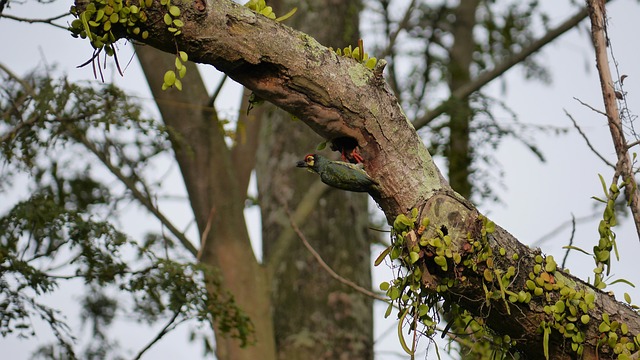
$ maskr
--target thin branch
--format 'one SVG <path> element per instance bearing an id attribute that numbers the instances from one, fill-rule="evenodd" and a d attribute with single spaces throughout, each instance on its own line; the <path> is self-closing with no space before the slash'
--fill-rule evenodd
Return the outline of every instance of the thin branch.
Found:
<path id="1" fill-rule="evenodd" d="M 27 92 L 33 95 L 35 95 L 35 93 L 31 85 L 26 81 L 18 76 L 14 73 L 7 67 L 4 64 L 0 63 L 0 70 L 4 71 L 7 75 L 20 83 L 25 90 Z"/>
<path id="2" fill-rule="evenodd" d="M 629 149 L 639 144 L 640 144 L 640 140 L 627 144 L 627 149 Z"/>
<path id="3" fill-rule="evenodd" d="M 574 27 L 589 15 L 585 7 L 573 16 L 555 28 L 548 31 L 545 35 L 517 53 L 508 58 L 501 63 L 497 65 L 491 70 L 484 72 L 475 79 L 455 90 L 450 96 L 454 98 L 464 98 L 477 91 L 501 75 L 514 66 L 520 63 L 543 47 Z M 444 113 L 448 107 L 447 100 L 446 100 L 432 110 L 428 111 L 422 118 L 418 119 L 413 122 L 415 128 L 419 129 Z"/>
<path id="4" fill-rule="evenodd" d="M 214 108 L 214 104 L 221 91 L 223 86 L 228 78 L 228 74 L 224 74 L 218 85 L 211 96 L 207 105 L 209 107 Z"/>
<path id="5" fill-rule="evenodd" d="M 574 126 L 580 135 L 581 135 L 592 152 L 602 160 L 605 164 L 614 169 L 615 169 L 615 165 L 610 162 L 595 149 L 584 132 L 581 129 L 573 117 L 565 110 L 564 110 L 566 115 L 572 122 Z"/>
<path id="6" fill-rule="evenodd" d="M 562 223 L 555 228 L 550 231 L 546 234 L 542 236 L 537 240 L 531 243 L 530 247 L 538 247 L 549 240 L 553 239 L 554 237 L 558 235 L 561 231 L 570 226 L 575 222 L 577 224 L 587 222 L 595 219 L 600 217 L 602 213 L 595 212 L 590 215 L 588 215 L 575 219 L 572 214 L 572 220 L 568 220 Z"/>
<path id="7" fill-rule="evenodd" d="M 293 215 L 292 221 L 304 225 L 310 214 L 315 208 L 318 201 L 330 188 L 319 180 L 310 186 L 299 203 Z M 267 266 L 268 272 L 272 278 L 276 272 L 276 269 L 280 266 L 286 254 L 290 249 L 295 238 L 295 234 L 291 228 L 285 227 L 275 242 L 276 246 L 269 258 Z M 286 204 L 282 204 L 284 208 L 288 208 Z"/>
<path id="8" fill-rule="evenodd" d="M 101 162 L 108 168 L 110 172 L 114 175 L 131 191 L 132 195 L 158 219 L 181 243 L 193 256 L 197 255 L 198 251 L 191 243 L 182 232 L 177 229 L 152 202 L 152 201 L 139 191 L 133 181 L 122 173 L 119 168 L 112 164 L 105 154 L 99 151 L 94 144 L 87 139 L 84 134 L 75 134 L 77 139 L 89 150 L 96 155 Z"/>
<path id="9" fill-rule="evenodd" d="M 298 236 L 302 241 L 304 245 L 316 260 L 323 269 L 333 278 L 343 284 L 353 289 L 358 292 L 375 299 L 387 302 L 387 299 L 375 293 L 370 290 L 366 289 L 351 281 L 343 277 L 338 274 L 330 267 L 326 263 L 310 244 L 304 235 L 297 226 L 293 219 L 291 214 L 288 209 L 285 209 L 289 219 L 292 228 Z"/>
<path id="10" fill-rule="evenodd" d="M 41 120 L 42 119 L 37 116 L 31 116 L 27 121 L 23 121 L 17 124 L 16 126 L 9 130 L 0 137 L 0 143 L 11 140 L 12 139 L 19 133 L 22 128 L 27 127 L 28 127 L 34 124 L 39 120 Z"/>
<path id="11" fill-rule="evenodd" d="M 206 225 L 201 236 L 201 241 L 200 248 L 195 258 L 199 261 L 200 261 L 202 254 L 204 250 L 207 238 L 211 228 L 211 226 L 215 212 L 215 207 L 212 207 L 209 214 Z"/>
<path id="12" fill-rule="evenodd" d="M 177 311 L 170 320 L 151 342 L 145 346 L 142 350 L 140 350 L 134 360 L 140 359 L 145 352 L 149 349 L 165 335 L 181 323 L 173 324 L 176 320 L 180 313 L 180 311 Z"/>
<path id="13" fill-rule="evenodd" d="M 412 0 L 407 9 L 403 17 L 398 24 L 396 30 L 392 32 L 388 33 L 388 41 L 387 46 L 379 57 L 383 58 L 391 54 L 391 50 L 394 46 L 397 38 L 401 31 L 406 30 L 412 13 L 416 5 L 416 0 Z M 388 12 L 385 7 L 385 20 L 389 21 L 388 20 Z"/>
<path id="14" fill-rule="evenodd" d="M 588 108 L 597 113 L 606 117 L 607 115 L 606 113 L 602 111 L 597 109 L 575 97 L 573 98 L 580 103 L 582 105 Z"/>
<path id="15" fill-rule="evenodd" d="M 411 14 L 415 7 L 415 0 L 412 0 L 407 9 L 403 17 L 398 24 L 396 31 L 390 31 L 391 20 L 389 17 L 389 3 L 386 1 L 380 1 L 383 8 L 384 24 L 385 30 L 388 40 L 387 46 L 383 51 L 379 58 L 384 58 L 388 56 L 390 60 L 388 78 L 392 90 L 396 96 L 400 95 L 396 73 L 396 69 L 395 64 L 396 64 L 394 47 L 398 36 L 402 30 L 406 30 Z"/>
<path id="16" fill-rule="evenodd" d="M 48 24 L 53 26 L 64 30 L 68 30 L 68 27 L 56 24 L 52 21 L 58 20 L 62 18 L 71 15 L 67 12 L 50 18 L 40 19 L 32 19 L 19 17 L 12 15 L 6 14 L 2 14 L 0 17 L 5 18 L 16 21 L 23 22 L 32 23 L 30 24 L 37 23 L 41 23 Z"/>
<path id="17" fill-rule="evenodd" d="M 571 214 L 572 219 L 571 220 L 572 230 L 568 245 L 569 247 L 573 246 L 573 244 L 576 228 L 576 223 L 574 214 Z M 565 266 L 569 253 L 571 249 L 569 248 L 568 247 L 563 258 L 561 266 L 562 268 L 566 268 Z"/>

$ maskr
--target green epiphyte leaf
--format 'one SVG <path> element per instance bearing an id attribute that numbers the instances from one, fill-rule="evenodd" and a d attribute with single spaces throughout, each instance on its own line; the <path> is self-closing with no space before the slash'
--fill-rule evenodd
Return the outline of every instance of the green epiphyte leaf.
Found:
<path id="1" fill-rule="evenodd" d="M 352 52 L 351 57 L 359 61 L 360 59 L 360 53 L 359 48 L 354 48 Z"/>
<path id="2" fill-rule="evenodd" d="M 163 18 L 166 25 L 169 26 L 171 25 L 173 20 L 170 14 L 166 13 Z"/>
<path id="3" fill-rule="evenodd" d="M 366 67 L 373 70 L 375 67 L 377 63 L 377 59 L 374 57 L 372 57 L 367 60 L 365 64 Z"/>
<path id="4" fill-rule="evenodd" d="M 276 21 L 281 22 L 286 20 L 295 14 L 297 10 L 297 7 L 292 8 L 289 12 L 282 16 L 275 19 Z"/>
<path id="5" fill-rule="evenodd" d="M 172 70 L 168 70 L 170 71 L 165 72 L 164 77 L 164 84 L 167 84 L 169 87 L 174 85 L 176 81 L 176 75 L 174 71 Z"/>
<path id="6" fill-rule="evenodd" d="M 173 17 L 177 17 L 180 16 L 181 11 L 180 10 L 177 6 L 170 6 L 169 9 L 169 15 L 170 13 Z"/>

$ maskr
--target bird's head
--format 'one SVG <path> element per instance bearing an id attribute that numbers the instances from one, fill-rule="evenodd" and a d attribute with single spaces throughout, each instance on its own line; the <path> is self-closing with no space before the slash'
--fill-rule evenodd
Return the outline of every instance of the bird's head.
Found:
<path id="1" fill-rule="evenodd" d="M 300 161 L 298 161 L 296 166 L 299 167 L 313 168 L 317 161 L 317 155 L 315 154 L 309 154 L 305 156 L 304 160 Z"/>

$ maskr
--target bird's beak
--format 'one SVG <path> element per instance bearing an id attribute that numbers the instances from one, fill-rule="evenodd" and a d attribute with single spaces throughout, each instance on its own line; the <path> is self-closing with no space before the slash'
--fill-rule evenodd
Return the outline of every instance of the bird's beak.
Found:
<path id="1" fill-rule="evenodd" d="M 307 167 L 307 163 L 304 161 L 298 161 L 296 165 L 296 167 L 301 167 L 299 168 L 306 167 Z"/>

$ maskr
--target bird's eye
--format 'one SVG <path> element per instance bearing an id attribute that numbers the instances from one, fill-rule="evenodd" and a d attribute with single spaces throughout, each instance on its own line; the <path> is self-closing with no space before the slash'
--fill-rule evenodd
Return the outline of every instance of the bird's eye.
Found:
<path id="1" fill-rule="evenodd" d="M 305 164 L 306 162 L 308 166 L 314 166 L 314 157 L 313 155 L 309 155 L 305 157 Z"/>

